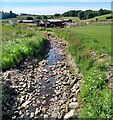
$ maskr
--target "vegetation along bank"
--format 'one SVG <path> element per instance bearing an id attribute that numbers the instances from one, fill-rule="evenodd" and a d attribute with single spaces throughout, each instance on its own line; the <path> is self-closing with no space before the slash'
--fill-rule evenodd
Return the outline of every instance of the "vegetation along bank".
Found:
<path id="1" fill-rule="evenodd" d="M 58 36 L 64 39 L 68 43 L 67 52 L 72 55 L 75 62 L 84 76 L 83 80 L 83 84 L 81 85 L 79 97 L 79 101 L 82 105 L 82 108 L 80 112 L 79 118 L 112 118 L 112 114 L 111 93 L 110 88 L 109 90 L 110 85 L 110 81 L 112 78 L 111 69 L 110 64 L 111 66 L 111 32 L 110 25 L 89 25 L 87 26 L 81 26 L 76 28 L 72 28 L 56 29 L 55 31 Z"/>
<path id="2" fill-rule="evenodd" d="M 38 29 L 36 28 L 32 28 L 28 27 L 25 25 L 17 25 L 14 27 L 6 25 L 5 25 L 3 26 L 2 27 L 2 32 L 3 36 L 2 45 L 2 66 L 3 70 L 13 66 L 18 63 L 25 58 L 30 55 L 37 55 L 38 57 L 39 52 L 38 50 L 40 49 L 42 45 L 46 44 L 46 40 L 42 39 L 44 38 L 44 32 L 36 30 Z"/>

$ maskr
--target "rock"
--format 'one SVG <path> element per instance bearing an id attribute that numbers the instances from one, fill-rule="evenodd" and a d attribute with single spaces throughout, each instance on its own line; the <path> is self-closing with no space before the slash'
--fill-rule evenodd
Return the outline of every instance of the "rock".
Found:
<path id="1" fill-rule="evenodd" d="M 25 82 L 22 86 L 24 89 L 26 87 L 26 83 Z"/>
<path id="2" fill-rule="evenodd" d="M 56 90 L 56 94 L 57 96 L 61 94 L 63 92 L 59 91 L 57 92 Z"/>
<path id="3" fill-rule="evenodd" d="M 26 101 L 26 102 L 22 104 L 23 109 L 24 108 L 32 101 Z"/>
<path id="4" fill-rule="evenodd" d="M 75 109 L 79 106 L 78 102 L 71 102 L 69 105 L 69 107 Z"/>
<path id="5" fill-rule="evenodd" d="M 64 117 L 64 120 L 71 118 L 78 115 L 77 114 L 75 111 L 76 110 L 70 110 L 70 112 L 66 113 Z"/>
<path id="6" fill-rule="evenodd" d="M 49 79 L 44 82 L 48 83 L 50 82 L 50 81 Z"/>
<path id="7" fill-rule="evenodd" d="M 31 118 L 35 117 L 34 116 L 34 112 L 31 112 L 30 117 Z"/>
<path id="8" fill-rule="evenodd" d="M 73 97 L 75 98 L 72 98 L 72 101 L 75 102 L 77 101 L 77 98 Z"/>
<path id="9" fill-rule="evenodd" d="M 46 104 L 46 100 L 43 100 L 42 103 L 44 106 Z"/>
<path id="10" fill-rule="evenodd" d="M 40 109 L 38 108 L 36 108 L 35 112 L 35 116 L 36 115 L 40 113 Z"/>
<path id="11" fill-rule="evenodd" d="M 21 96 L 20 100 L 19 98 L 20 104 L 24 102 L 24 100 L 25 96 Z"/>
<path id="12" fill-rule="evenodd" d="M 42 110 L 43 113 L 46 113 L 47 112 L 47 108 L 43 107 Z"/>
<path id="13" fill-rule="evenodd" d="M 48 119 L 49 118 L 48 114 L 44 114 L 44 119 Z"/>
<path id="14" fill-rule="evenodd" d="M 44 100 L 47 98 L 44 96 L 40 97 Z"/>
<path id="15" fill-rule="evenodd" d="M 13 115 L 12 120 L 15 120 L 16 118 L 16 116 L 14 116 Z"/>
<path id="16" fill-rule="evenodd" d="M 80 91 L 80 89 L 79 89 L 77 91 L 76 89 L 76 94 L 77 96 Z"/>

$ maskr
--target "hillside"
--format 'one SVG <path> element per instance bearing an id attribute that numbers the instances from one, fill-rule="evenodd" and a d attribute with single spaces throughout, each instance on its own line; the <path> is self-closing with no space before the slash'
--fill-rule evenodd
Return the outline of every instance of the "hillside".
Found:
<path id="1" fill-rule="evenodd" d="M 91 20 L 96 21 L 97 18 L 99 21 L 103 21 L 108 20 L 105 18 L 110 17 L 112 17 L 113 19 L 112 14 L 107 14 L 105 15 L 97 16 L 93 18 L 87 20 Z"/>

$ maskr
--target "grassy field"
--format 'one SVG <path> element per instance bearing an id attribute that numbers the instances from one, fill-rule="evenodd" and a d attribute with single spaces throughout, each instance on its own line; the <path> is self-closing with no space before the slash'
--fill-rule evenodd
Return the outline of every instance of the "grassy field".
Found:
<path id="1" fill-rule="evenodd" d="M 107 15 L 98 16 L 87 20 L 91 20 L 96 21 L 97 18 L 99 21 L 105 21 L 107 16 L 108 17 L 112 16 L 112 14 L 111 14 L 105 14 Z"/>
<path id="2" fill-rule="evenodd" d="M 38 29 L 36 28 L 32 28 L 28 27 L 23 24 L 20 24 L 13 27 L 9 25 L 3 25 L 2 28 L 2 68 L 5 69 L 13 66 L 21 61 L 21 60 L 30 55 L 37 54 L 38 56 L 38 49 L 43 45 L 45 41 L 43 40 L 44 34 L 44 32 L 36 30 Z"/>
<path id="3" fill-rule="evenodd" d="M 78 97 L 82 107 L 80 113 L 79 118 L 109 118 L 113 117 L 112 114 L 113 111 L 111 109 L 111 94 L 106 82 L 106 77 L 107 69 L 111 61 L 110 57 L 111 53 L 111 34 L 110 25 L 89 25 L 87 26 L 82 26 L 74 28 L 70 28 L 56 29 L 55 31 L 58 36 L 65 39 L 68 43 L 67 49 L 68 53 L 72 55 L 75 62 L 78 66 L 84 77 L 83 78 L 83 83 L 80 89 L 80 93 Z"/>

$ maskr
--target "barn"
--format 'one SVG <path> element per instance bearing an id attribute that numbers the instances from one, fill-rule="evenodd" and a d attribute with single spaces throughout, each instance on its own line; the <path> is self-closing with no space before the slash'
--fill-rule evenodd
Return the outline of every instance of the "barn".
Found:
<path id="1" fill-rule="evenodd" d="M 17 23 L 37 23 L 39 21 L 37 20 L 18 20 Z"/>
<path id="2" fill-rule="evenodd" d="M 65 22 L 63 20 L 49 19 L 47 20 L 46 20 L 39 22 L 39 26 L 44 27 L 50 27 L 48 28 L 57 27 L 64 27 L 65 26 Z"/>

